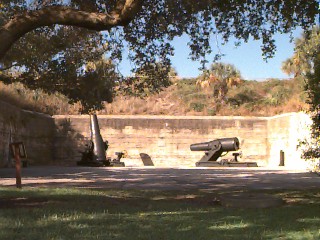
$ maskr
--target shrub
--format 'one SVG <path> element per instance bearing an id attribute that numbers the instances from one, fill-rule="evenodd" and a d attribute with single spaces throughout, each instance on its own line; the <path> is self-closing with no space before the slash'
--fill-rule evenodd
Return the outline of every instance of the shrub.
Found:
<path id="1" fill-rule="evenodd" d="M 191 102 L 190 104 L 190 108 L 197 112 L 202 112 L 205 106 L 205 104 L 200 102 Z"/>
<path id="2" fill-rule="evenodd" d="M 252 103 L 256 102 L 261 99 L 262 99 L 262 97 L 252 86 L 248 85 L 245 86 L 241 87 L 238 88 L 238 89 L 231 91 L 230 92 L 227 97 L 228 97 L 227 103 L 234 107 L 238 107 L 241 105 L 248 103 Z"/>

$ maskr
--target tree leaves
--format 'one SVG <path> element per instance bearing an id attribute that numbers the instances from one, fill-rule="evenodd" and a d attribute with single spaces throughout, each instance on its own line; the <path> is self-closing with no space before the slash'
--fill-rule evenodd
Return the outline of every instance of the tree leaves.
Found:
<path id="1" fill-rule="evenodd" d="M 305 33 L 299 38 L 295 39 L 295 51 L 292 57 L 288 59 L 283 63 L 282 68 L 283 71 L 288 74 L 294 74 L 295 76 L 304 75 L 313 71 L 314 63 L 320 48 L 320 30 L 318 26 L 309 31 Z"/>
<path id="2" fill-rule="evenodd" d="M 159 62 L 155 63 L 147 64 L 137 69 L 134 77 L 129 77 L 122 80 L 119 84 L 118 89 L 117 87 L 118 94 L 129 95 L 143 98 L 155 93 L 159 93 L 162 89 L 171 85 L 172 83 L 169 77 L 174 77 L 176 74 L 173 68 L 167 70 L 166 66 Z"/>
<path id="3" fill-rule="evenodd" d="M 312 121 L 310 138 L 302 140 L 299 144 L 299 146 L 302 150 L 302 156 L 307 160 L 316 163 L 316 159 L 319 163 L 320 153 L 320 83 L 320 31 L 319 26 L 315 26 L 311 31 L 307 32 L 300 38 L 296 39 L 295 44 L 295 50 L 294 55 L 283 63 L 282 70 L 289 74 L 295 74 L 295 77 L 303 78 L 305 82 L 305 89 L 308 95 L 307 103 L 308 103 L 310 107 L 309 111 Z M 319 171 L 319 164 L 316 169 Z"/>
<path id="4" fill-rule="evenodd" d="M 57 0 L 44 1 L 40 0 L 13 0 L 11 1 L 1 1 L 4 6 L 1 11 L 0 26 L 4 24 L 13 17 L 31 10 L 34 15 L 44 7 L 66 5 L 82 11 L 87 14 L 92 13 L 101 13 L 118 23 L 111 26 L 97 25 L 100 19 L 95 18 L 89 27 L 93 28 L 96 21 L 97 29 L 107 30 L 101 34 L 71 27 L 58 27 L 54 25 L 38 29 L 30 33 L 20 40 L 3 61 L 1 65 L 8 66 L 18 62 L 21 67 L 20 71 L 29 72 L 28 85 L 40 87 L 40 79 L 44 80 L 44 76 L 53 78 L 47 83 L 54 84 L 55 80 L 60 84 L 55 84 L 53 90 L 64 81 L 64 84 L 81 75 L 79 71 L 88 61 L 98 61 L 107 50 L 110 58 L 116 63 L 122 61 L 124 44 L 126 42 L 130 50 L 128 57 L 132 62 L 136 71 L 147 66 L 154 66 L 160 61 L 166 71 L 159 71 L 165 78 L 170 68 L 170 57 L 175 53 L 171 43 L 172 39 L 186 33 L 190 39 L 189 45 L 191 59 L 202 62 L 203 68 L 207 62 L 206 56 L 213 51 L 212 45 L 212 38 L 219 34 L 226 43 L 232 37 L 245 42 L 252 38 L 256 40 L 262 40 L 262 54 L 266 59 L 272 57 L 276 50 L 276 44 L 273 39 L 273 35 L 278 32 L 287 33 L 299 26 L 306 30 L 313 25 L 317 12 L 318 4 L 316 0 L 268 1 L 238 0 L 225 1 L 219 0 L 142 0 L 136 11 L 130 12 L 121 22 L 114 19 L 125 10 L 124 6 L 127 1 L 121 0 L 98 0 L 94 1 L 74 0 L 67 1 Z M 158 86 L 157 80 L 151 76 L 152 81 L 147 81 L 152 89 L 153 85 Z M 92 78 L 91 74 L 85 73 L 86 78 Z M 57 71 L 58 77 L 54 77 L 53 70 Z M 130 14 L 134 13 L 133 20 Z M 84 102 L 88 100 L 83 96 Z M 89 26 L 78 24 L 77 26 Z M 53 63 L 61 67 L 55 67 Z M 32 75 L 34 81 L 30 80 Z M 75 13 L 75 17 L 79 16 Z"/>

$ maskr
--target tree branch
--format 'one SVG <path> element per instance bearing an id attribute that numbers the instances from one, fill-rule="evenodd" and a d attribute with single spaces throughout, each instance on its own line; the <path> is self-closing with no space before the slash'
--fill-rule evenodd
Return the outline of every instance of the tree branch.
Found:
<path id="1" fill-rule="evenodd" d="M 17 63 L 13 63 L 15 64 L 11 64 L 10 66 L 4 67 L 0 67 L 0 71 L 4 71 L 10 69 L 10 68 L 18 66 Z"/>
<path id="2" fill-rule="evenodd" d="M 88 12 L 74 9 L 74 8 L 62 6 L 54 6 L 46 7 L 40 10 L 30 11 L 15 17 L 0 28 L 0 59 L 2 59 L 13 43 L 25 34 L 37 28 L 56 24 L 81 27 L 96 31 L 109 30 L 114 27 L 119 26 L 125 26 L 130 23 L 140 9 L 142 4 L 141 4 L 143 0 L 119 0 L 115 9 L 108 14 L 95 12 Z"/>

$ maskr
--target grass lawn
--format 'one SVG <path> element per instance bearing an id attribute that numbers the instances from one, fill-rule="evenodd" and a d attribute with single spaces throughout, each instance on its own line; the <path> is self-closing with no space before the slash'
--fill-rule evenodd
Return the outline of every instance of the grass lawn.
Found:
<path id="1" fill-rule="evenodd" d="M 283 197 L 287 203 L 280 207 L 264 209 L 257 209 L 249 208 L 245 209 L 225 208 L 220 206 L 214 199 L 217 194 L 213 193 L 198 192 L 111 190 L 62 188 L 58 189 L 46 188 L 25 188 L 21 190 L 13 188 L 0 188 L 0 240 L 11 239 L 108 239 L 146 239 L 150 240 L 169 239 L 197 240 L 224 239 L 320 239 L 320 191 L 304 191 L 263 192 Z"/>

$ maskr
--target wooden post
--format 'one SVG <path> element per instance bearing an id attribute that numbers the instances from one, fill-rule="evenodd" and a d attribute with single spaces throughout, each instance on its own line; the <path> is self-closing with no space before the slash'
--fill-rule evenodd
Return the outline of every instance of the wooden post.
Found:
<path id="1" fill-rule="evenodd" d="M 15 150 L 14 153 L 15 161 L 16 177 L 16 187 L 18 188 L 22 188 L 21 177 L 21 165 L 20 152 L 19 145 L 17 144 L 14 145 Z"/>
<path id="2" fill-rule="evenodd" d="M 16 178 L 16 186 L 17 188 L 21 188 L 22 187 L 21 178 L 21 159 L 26 159 L 27 157 L 26 151 L 24 146 L 23 142 L 13 142 L 15 143 L 10 143 L 9 145 L 12 154 L 15 159 Z"/>
<path id="3" fill-rule="evenodd" d="M 284 151 L 282 150 L 280 150 L 280 161 L 279 166 L 285 166 L 285 160 Z"/>

